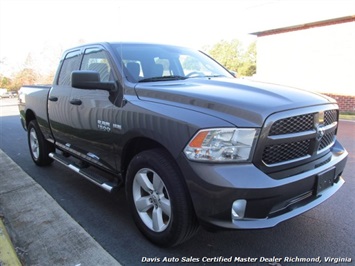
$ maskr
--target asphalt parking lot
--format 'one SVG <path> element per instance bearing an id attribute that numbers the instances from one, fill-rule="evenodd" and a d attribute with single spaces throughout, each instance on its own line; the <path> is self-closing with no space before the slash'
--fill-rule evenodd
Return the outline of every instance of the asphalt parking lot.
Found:
<path id="1" fill-rule="evenodd" d="M 26 133 L 21 127 L 17 111 L 16 102 L 3 101 L 0 105 L 0 148 L 15 164 L 14 168 L 30 177 L 29 180 L 21 178 L 22 174 L 17 176 L 17 186 L 22 189 L 26 187 L 43 188 L 48 195 L 44 201 L 51 199 L 61 208 L 74 224 L 77 229 L 57 230 L 50 239 L 51 245 L 42 244 L 36 265 L 40 265 L 54 253 L 63 259 L 75 258 L 79 254 L 80 246 L 76 249 L 66 248 L 66 254 L 62 250 L 68 241 L 76 239 L 74 232 L 80 232 L 91 238 L 116 262 L 126 265 L 136 265 L 160 260 L 160 264 L 164 264 L 163 260 L 179 263 L 203 264 L 235 264 L 244 260 L 257 260 L 252 265 L 286 265 L 295 263 L 298 258 L 319 259 L 323 265 L 334 264 L 342 260 L 349 260 L 337 265 L 351 265 L 355 258 L 354 246 L 355 242 L 355 199 L 354 195 L 355 187 L 355 121 L 341 121 L 338 137 L 349 153 L 348 163 L 343 175 L 346 183 L 333 197 L 311 211 L 283 223 L 274 228 L 264 230 L 208 232 L 201 229 L 196 237 L 182 245 L 171 249 L 158 248 L 145 240 L 135 227 L 126 205 L 124 193 L 115 198 L 57 164 L 43 168 L 35 167 L 30 158 L 26 141 Z M 25 198 L 25 203 L 16 202 L 10 207 L 14 210 L 10 217 L 6 212 L 2 213 L 7 224 L 19 222 L 22 214 L 18 211 L 21 205 L 25 206 L 27 215 L 42 218 L 42 224 L 37 224 L 30 229 L 37 234 L 30 236 L 24 234 L 25 239 L 21 239 L 21 234 L 15 230 L 9 230 L 15 247 L 26 259 L 31 259 L 30 248 L 32 243 L 38 242 L 45 228 L 49 230 L 59 228 L 46 221 L 48 213 L 37 212 L 36 198 L 30 198 L 31 194 L 36 195 L 36 193 L 21 193 Z M 1 185 L 0 196 L 0 210 L 2 210 L 4 201 L 8 199 L 9 191 L 16 191 L 21 194 L 17 189 L 6 189 Z M 71 260 L 69 265 L 98 265 L 97 261 Z M 7 180 L 12 179 L 8 173 L 10 169 L 2 168 L 1 177 Z M 52 223 L 62 221 L 52 215 L 50 220 Z M 319 265 L 316 261 L 306 265 Z M 57 261 L 54 265 L 64 265 Z M 99 265 L 110 265 L 103 262 Z M 232 257 L 232 262 L 227 261 Z M 61 241 L 62 237 L 67 239 Z"/>

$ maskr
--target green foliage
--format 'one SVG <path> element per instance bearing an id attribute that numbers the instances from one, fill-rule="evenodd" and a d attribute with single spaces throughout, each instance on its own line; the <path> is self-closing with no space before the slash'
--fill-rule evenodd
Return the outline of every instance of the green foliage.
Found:
<path id="1" fill-rule="evenodd" d="M 225 67 L 229 70 L 237 72 L 239 77 L 242 76 L 251 76 L 256 73 L 256 42 L 251 43 L 245 50 L 242 44 L 239 40 L 236 39 L 229 41 L 222 40 L 210 48 L 205 48 L 210 55 Z"/>
<path id="2" fill-rule="evenodd" d="M 12 84 L 12 80 L 10 78 L 3 76 L 0 75 L 0 88 L 10 88 L 11 84 Z"/>
<path id="3" fill-rule="evenodd" d="M 239 40 L 233 40 L 229 42 L 224 40 L 223 40 L 213 46 L 208 52 L 211 56 L 228 69 L 234 71 L 238 71 L 241 65 L 242 61 L 242 45 Z"/>

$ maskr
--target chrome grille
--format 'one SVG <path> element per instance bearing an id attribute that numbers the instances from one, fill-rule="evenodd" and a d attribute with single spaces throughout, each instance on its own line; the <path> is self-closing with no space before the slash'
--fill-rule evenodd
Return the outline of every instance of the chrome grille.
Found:
<path id="1" fill-rule="evenodd" d="M 336 109 L 322 109 L 322 107 L 313 107 L 308 109 L 309 112 L 295 114 L 293 111 L 272 115 L 265 123 L 261 139 L 257 149 L 256 162 L 265 172 L 274 172 L 278 169 L 287 169 L 287 165 L 292 164 L 292 167 L 309 162 L 323 156 L 335 141 L 336 137 L 338 113 L 337 106 L 333 105 Z"/>

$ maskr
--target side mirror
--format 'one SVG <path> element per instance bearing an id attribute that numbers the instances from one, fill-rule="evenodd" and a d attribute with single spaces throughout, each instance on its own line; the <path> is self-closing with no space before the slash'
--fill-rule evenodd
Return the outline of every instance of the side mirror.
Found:
<path id="1" fill-rule="evenodd" d="M 78 71 L 73 71 L 71 74 L 71 86 L 80 89 L 105 90 L 110 91 L 114 91 L 116 90 L 116 86 L 115 82 L 101 82 L 100 80 L 100 76 L 99 72 L 95 71 L 85 70 L 80 70 Z"/>

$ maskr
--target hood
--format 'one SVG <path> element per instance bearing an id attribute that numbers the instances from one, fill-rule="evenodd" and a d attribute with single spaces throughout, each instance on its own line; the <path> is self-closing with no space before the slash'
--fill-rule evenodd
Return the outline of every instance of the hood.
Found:
<path id="1" fill-rule="evenodd" d="M 298 89 L 276 85 L 245 80 L 226 78 L 192 78 L 182 81 L 171 81 L 139 83 L 135 87 L 138 99 L 162 103 L 201 112 L 218 117 L 231 123 L 239 127 L 261 127 L 267 116 L 274 113 L 297 108 L 326 104 L 330 102 L 334 102 L 332 99 L 319 94 L 309 92 Z"/>

